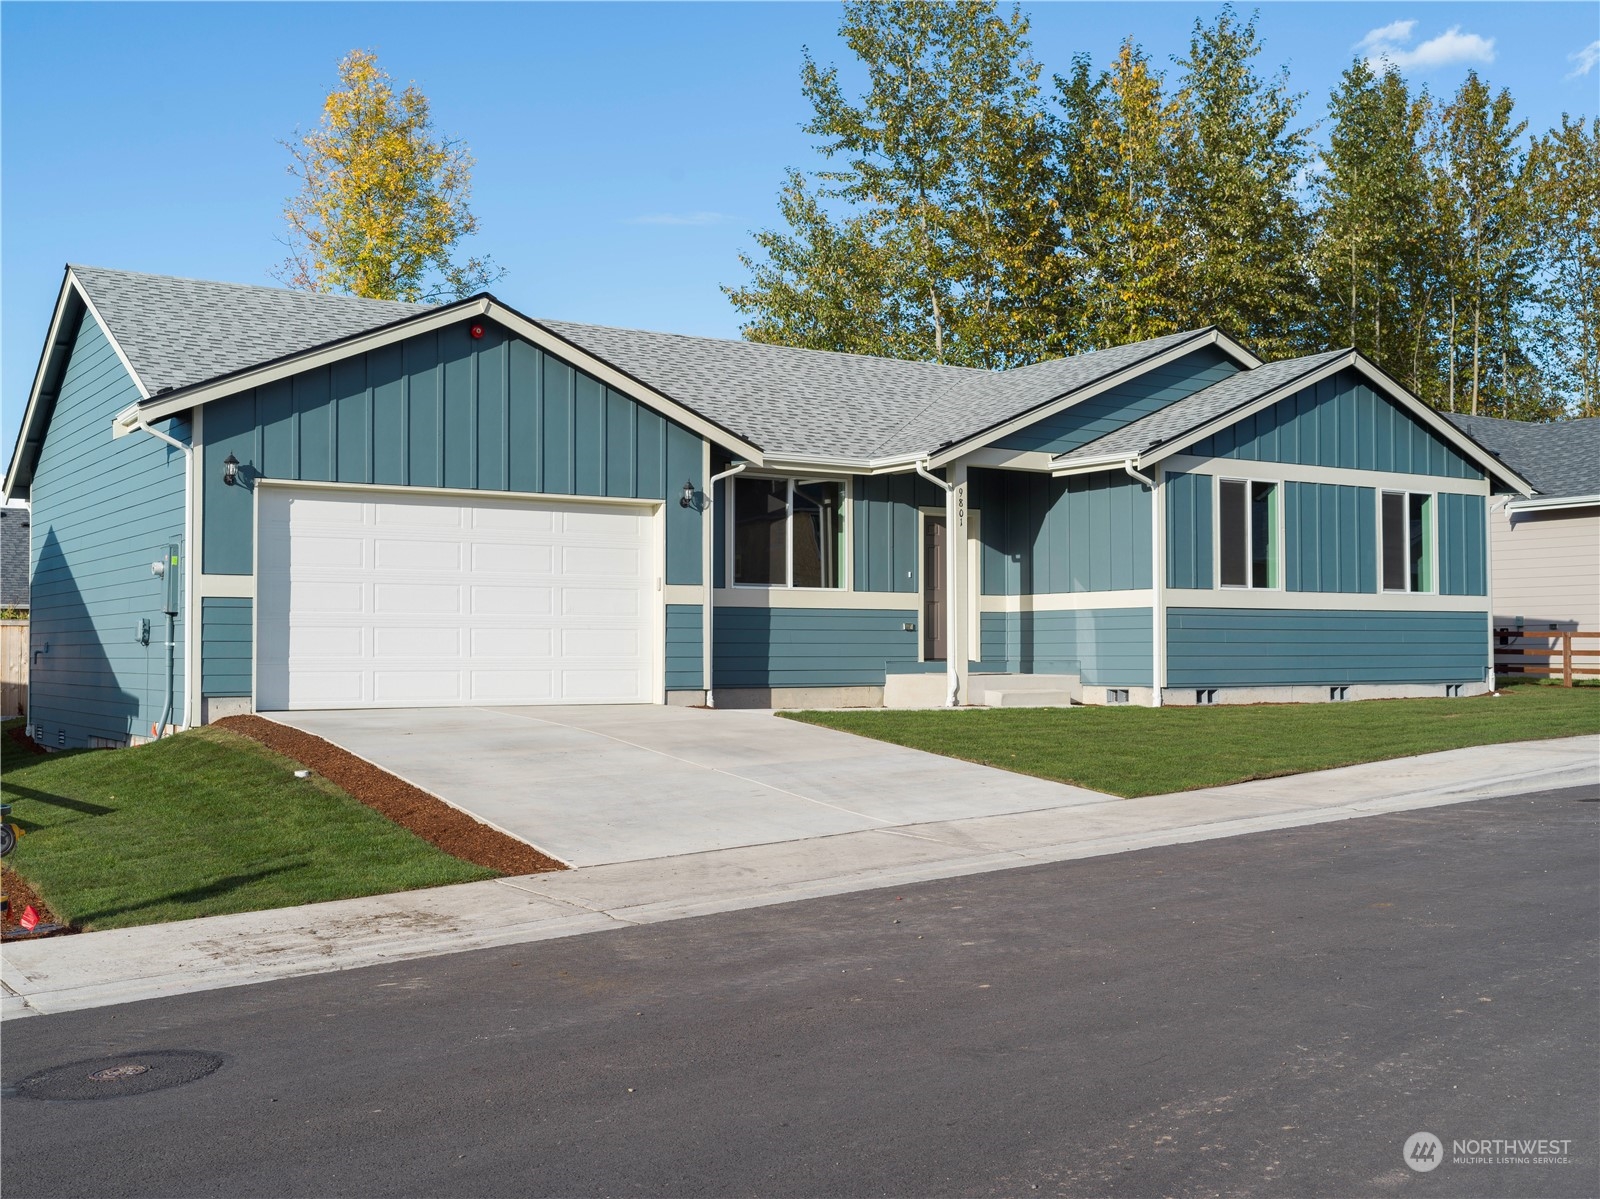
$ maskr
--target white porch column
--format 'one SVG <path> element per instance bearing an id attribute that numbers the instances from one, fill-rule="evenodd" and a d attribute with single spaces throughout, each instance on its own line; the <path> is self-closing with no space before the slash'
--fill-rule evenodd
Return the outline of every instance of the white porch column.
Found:
<path id="1" fill-rule="evenodd" d="M 947 642 L 949 685 L 949 705 L 954 706 L 971 702 L 968 692 L 970 647 L 968 634 L 971 620 L 970 606 L 969 499 L 968 471 L 966 463 L 958 460 L 945 467 L 949 487 L 946 493 L 947 605 L 948 619 Z"/>

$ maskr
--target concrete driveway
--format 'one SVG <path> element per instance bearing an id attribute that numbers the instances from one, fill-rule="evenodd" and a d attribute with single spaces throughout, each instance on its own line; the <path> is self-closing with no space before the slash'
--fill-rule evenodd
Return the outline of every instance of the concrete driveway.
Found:
<path id="1" fill-rule="evenodd" d="M 925 823 L 1109 802 L 1102 794 L 785 720 L 764 712 L 640 706 L 501 707 L 264 713 L 270 718 L 325 738 L 573 866 L 632 861 Z"/>

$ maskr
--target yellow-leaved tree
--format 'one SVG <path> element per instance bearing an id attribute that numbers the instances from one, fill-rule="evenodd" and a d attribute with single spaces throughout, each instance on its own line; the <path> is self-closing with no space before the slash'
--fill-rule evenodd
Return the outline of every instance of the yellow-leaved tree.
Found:
<path id="1" fill-rule="evenodd" d="M 274 275 L 289 286 L 312 291 L 345 293 L 386 300 L 429 301 L 472 295 L 503 275 L 488 257 L 453 258 L 458 241 L 477 231 L 477 221 L 470 208 L 472 157 L 464 141 L 435 133 L 427 98 L 413 82 L 399 93 L 370 51 L 354 50 L 339 62 L 339 86 L 326 97 L 319 126 L 296 141 L 283 143 L 293 157 L 288 173 L 300 181 L 300 189 L 284 206 L 289 255 Z"/>

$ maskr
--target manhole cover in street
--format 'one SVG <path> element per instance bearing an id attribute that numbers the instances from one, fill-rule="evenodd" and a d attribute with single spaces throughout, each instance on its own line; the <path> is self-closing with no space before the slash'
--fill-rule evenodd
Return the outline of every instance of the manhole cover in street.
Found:
<path id="1" fill-rule="evenodd" d="M 52 1100 L 83 1100 L 117 1098 L 143 1094 L 192 1082 L 211 1074 L 223 1064 L 223 1058 L 206 1052 L 165 1050 L 84 1060 L 40 1071 L 22 1080 L 7 1091 L 19 1097 Z"/>

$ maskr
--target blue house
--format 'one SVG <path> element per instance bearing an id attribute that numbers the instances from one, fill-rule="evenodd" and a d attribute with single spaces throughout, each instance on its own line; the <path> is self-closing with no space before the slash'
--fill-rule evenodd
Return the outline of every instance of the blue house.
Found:
<path id="1" fill-rule="evenodd" d="M 1530 493 L 1527 481 L 1351 350 L 1265 363 L 1212 327 L 1000 372 L 532 319 L 488 295 L 431 307 L 70 266 L 63 282 L 5 484 L 6 497 L 32 500 L 32 730 L 47 745 L 115 745 L 230 713 L 311 708 L 566 703 L 766 705 L 1095 703 L 1188 704 L 1481 693 L 1492 683 L 1485 504 L 1492 492 Z"/>

